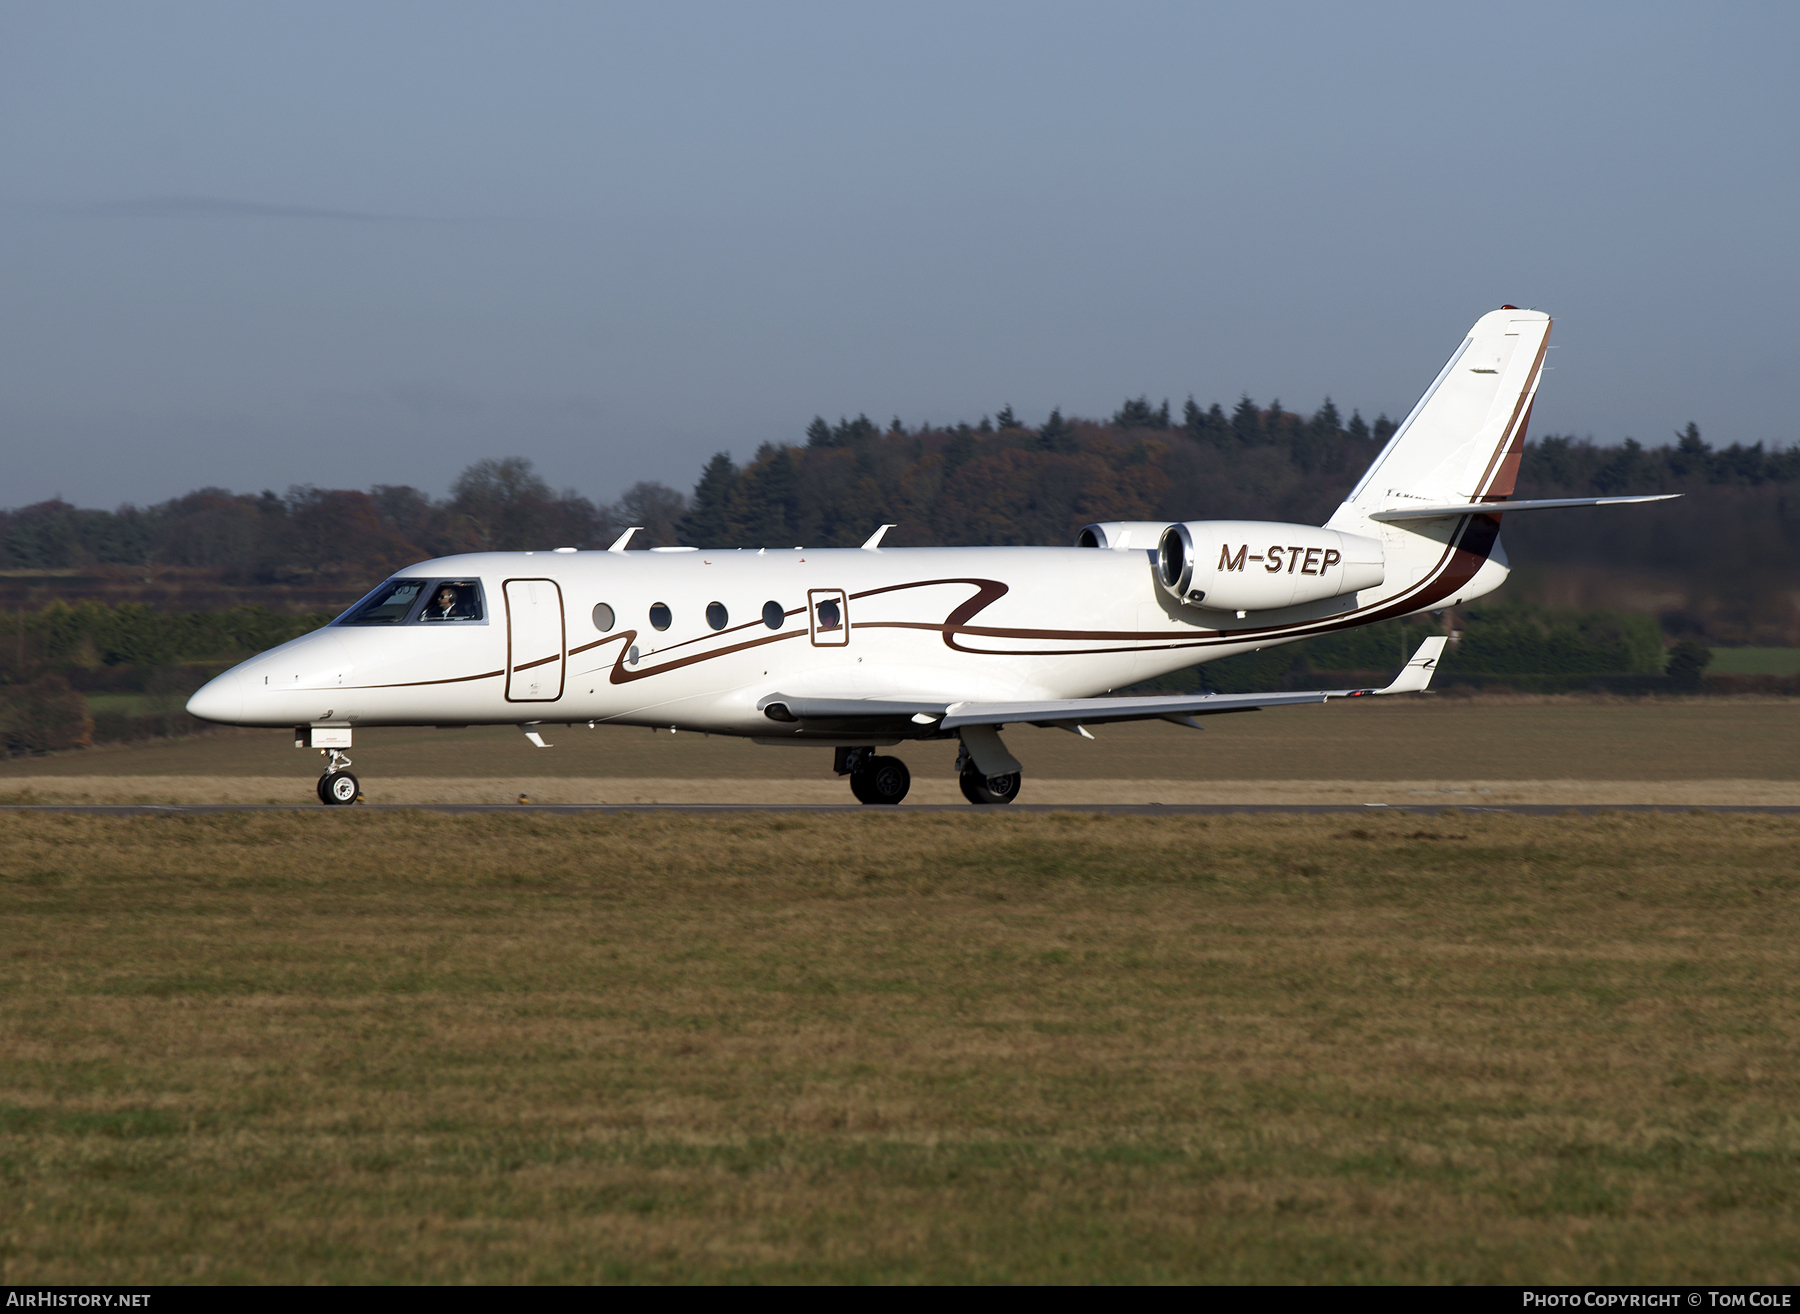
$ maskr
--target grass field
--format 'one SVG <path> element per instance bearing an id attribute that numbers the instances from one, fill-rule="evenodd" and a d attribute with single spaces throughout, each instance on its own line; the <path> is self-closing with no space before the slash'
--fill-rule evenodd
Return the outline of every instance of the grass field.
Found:
<path id="1" fill-rule="evenodd" d="M 1720 674 L 1762 674 L 1785 675 L 1800 674 L 1800 648 L 1752 647 L 1716 648 L 1712 650 L 1712 658 L 1707 669 Z"/>
<path id="2" fill-rule="evenodd" d="M 1800 821 L 1762 816 L 1114 818 L 1077 814 L 436 815 L 320 811 L 133 819 L 1 815 L 0 1279 L 8 1283 L 236 1281 L 839 1281 L 1792 1282 L 1800 1278 L 1800 1067 L 1796 1067 Z"/>
<path id="3" fill-rule="evenodd" d="M 1414 801 L 1424 793 L 1477 801 L 1480 788 L 1515 802 L 1800 803 L 1800 699 L 1752 698 L 1628 702 L 1572 698 L 1418 697 L 1278 709 L 1260 714 L 1212 717 L 1203 732 L 1162 723 L 1097 726 L 1093 743 L 1055 730 L 1009 727 L 1006 741 L 1026 768 L 1021 802 L 1328 801 L 1334 790 L 1347 801 Z M 848 787 L 831 773 L 829 748 L 762 747 L 743 740 L 632 729 L 547 726 L 551 750 L 535 749 L 510 726 L 453 730 L 358 729 L 353 767 L 370 802 L 514 801 L 521 792 L 543 801 L 849 801 Z M 265 729 L 0 761 L 0 798 L 71 801 L 309 801 L 321 761 L 317 751 L 295 750 L 288 732 Z M 956 801 L 954 741 L 899 745 L 915 776 L 913 802 Z M 1610 790 L 1545 789 L 1560 782 L 1613 782 Z M 1631 782 L 1666 786 L 1660 791 L 1623 787 Z M 1496 785 L 1533 785 L 1498 794 Z"/>

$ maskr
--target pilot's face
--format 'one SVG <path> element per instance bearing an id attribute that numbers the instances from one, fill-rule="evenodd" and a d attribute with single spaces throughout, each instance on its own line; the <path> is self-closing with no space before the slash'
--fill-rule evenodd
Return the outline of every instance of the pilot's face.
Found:
<path id="1" fill-rule="evenodd" d="M 437 596 L 437 605 L 442 609 L 449 609 L 455 603 L 455 594 L 453 590 L 445 587 Z"/>

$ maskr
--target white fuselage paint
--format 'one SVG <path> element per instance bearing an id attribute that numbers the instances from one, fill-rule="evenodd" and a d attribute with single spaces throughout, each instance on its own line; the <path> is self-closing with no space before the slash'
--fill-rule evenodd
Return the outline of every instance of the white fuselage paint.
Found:
<path id="1" fill-rule="evenodd" d="M 333 624 L 240 664 L 197 693 L 189 709 L 207 719 L 243 725 L 421 725 L 592 721 L 776 738 L 794 734 L 758 710 L 769 696 L 987 702 L 1089 697 L 1207 661 L 1478 596 L 1504 580 L 1505 566 L 1451 548 L 1476 518 L 1399 532 L 1424 549 L 1432 564 L 1359 594 L 1237 619 L 1181 606 L 1157 585 L 1153 551 L 1039 547 L 468 554 L 423 562 L 393 578 L 481 580 L 487 607 L 484 621 L 373 626 Z M 592 619 L 598 603 L 610 608 L 615 624 L 601 633 Z M 783 624 L 771 630 L 762 617 L 769 601 L 780 605 Z M 708 607 L 717 602 L 728 614 L 722 630 L 709 626 Z M 821 602 L 836 602 L 838 626 L 821 625 Z M 668 608 L 669 628 L 652 628 L 655 604 Z"/>

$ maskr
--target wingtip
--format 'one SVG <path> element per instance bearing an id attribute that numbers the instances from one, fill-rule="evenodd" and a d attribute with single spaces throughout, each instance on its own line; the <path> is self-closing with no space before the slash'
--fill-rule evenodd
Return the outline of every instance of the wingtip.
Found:
<path id="1" fill-rule="evenodd" d="M 1434 635 L 1426 638 L 1391 684 L 1377 692 L 1384 695 L 1408 692 L 1424 691 L 1429 685 L 1447 641 L 1447 636 Z"/>

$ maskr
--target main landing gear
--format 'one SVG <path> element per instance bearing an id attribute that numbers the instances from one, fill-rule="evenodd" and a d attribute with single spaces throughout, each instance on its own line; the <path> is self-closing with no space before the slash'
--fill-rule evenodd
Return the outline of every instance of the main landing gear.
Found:
<path id="1" fill-rule="evenodd" d="M 871 748 L 838 748 L 833 765 L 838 775 L 848 775 L 853 795 L 863 804 L 882 805 L 898 805 L 910 790 L 910 772 L 905 763 L 899 758 L 875 755 Z"/>
<path id="2" fill-rule="evenodd" d="M 349 758 L 336 749 L 330 749 L 327 767 L 317 783 L 317 794 L 322 803 L 328 805 L 352 805 L 361 798 L 359 782 L 356 777 L 346 769 L 352 763 Z"/>
<path id="3" fill-rule="evenodd" d="M 979 805 L 1011 803 L 1017 796 L 1021 786 L 1022 776 L 1020 772 L 991 776 L 983 775 L 971 761 L 959 771 L 959 785 L 964 796 L 970 803 Z"/>
<path id="4" fill-rule="evenodd" d="M 1005 804 L 1012 802 L 1018 796 L 1023 774 L 1016 771 L 1007 774 L 989 775 L 982 772 L 965 746 L 959 753 L 956 765 L 961 792 L 970 803 L 978 805 Z"/>
<path id="5" fill-rule="evenodd" d="M 835 752 L 834 767 L 838 775 L 848 777 L 853 795 L 863 804 L 892 805 L 901 803 L 910 789 L 910 770 L 899 758 L 876 755 L 872 748 L 839 747 Z M 1019 794 L 1022 777 L 1020 772 L 985 776 L 965 750 L 958 758 L 957 767 L 961 792 L 970 803 L 980 806 L 1011 803 Z"/>

